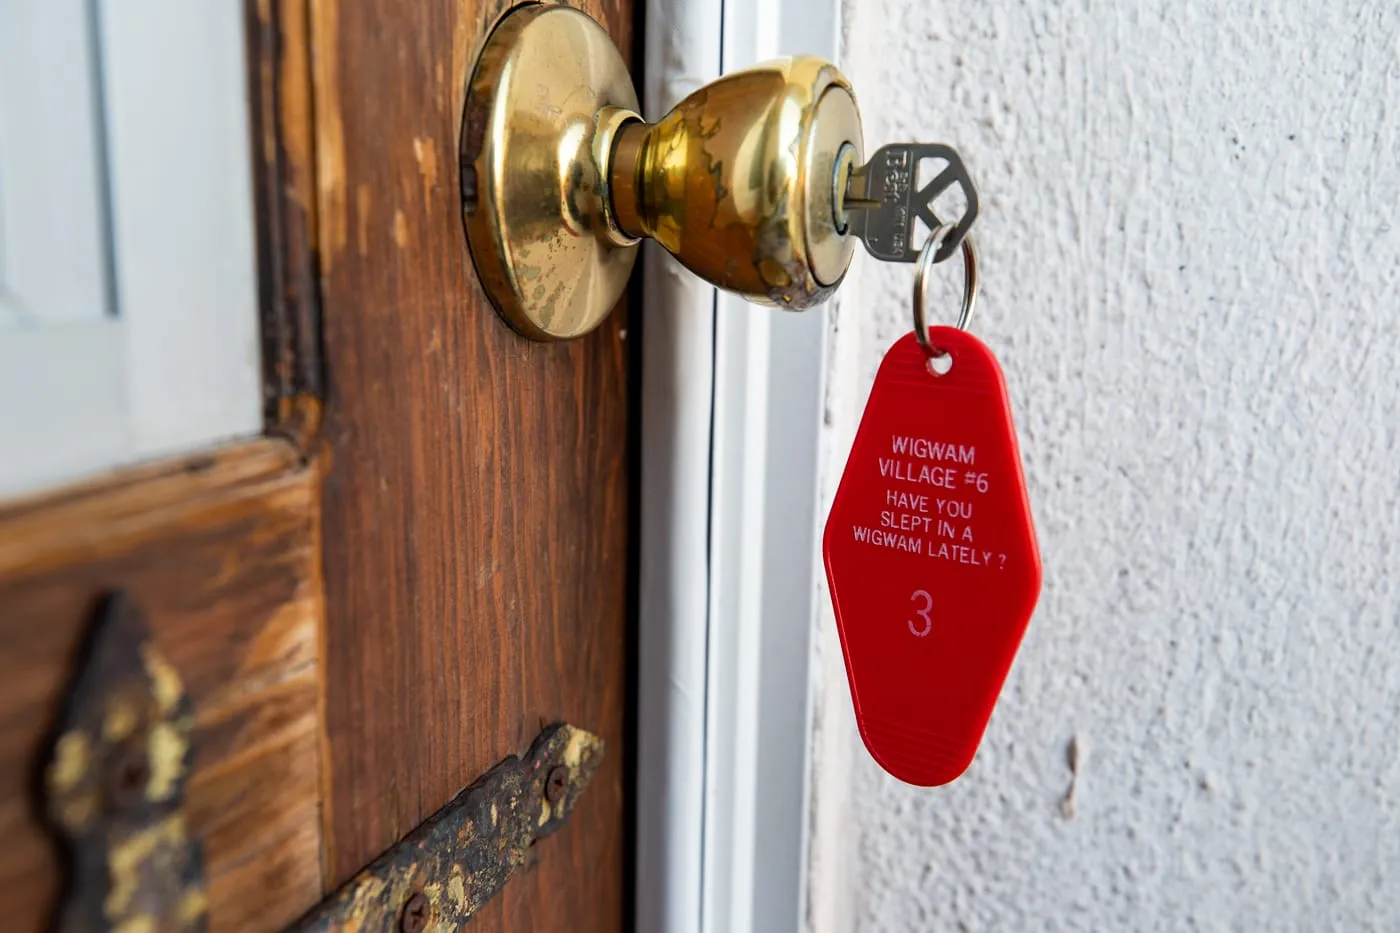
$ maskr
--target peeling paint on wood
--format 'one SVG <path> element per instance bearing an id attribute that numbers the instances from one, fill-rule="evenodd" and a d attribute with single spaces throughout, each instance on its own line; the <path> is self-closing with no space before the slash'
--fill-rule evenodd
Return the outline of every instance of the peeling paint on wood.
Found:
<path id="1" fill-rule="evenodd" d="M 264 414 L 270 430 L 291 439 L 301 450 L 309 450 L 319 428 L 325 382 L 321 349 L 320 267 L 317 252 L 317 202 L 309 12 L 303 0 L 247 0 L 246 30 L 248 47 L 250 119 L 257 141 L 253 177 L 258 223 L 258 272 L 264 372 Z"/>
<path id="2" fill-rule="evenodd" d="M 425 207 L 431 211 L 438 199 L 435 193 L 437 189 L 438 179 L 437 151 L 431 138 L 418 137 L 413 140 L 413 147 L 422 183 L 422 191 Z M 436 67 L 439 84 L 441 81 L 441 64 Z"/>
<path id="3" fill-rule="evenodd" d="M 348 242 L 344 130 L 339 106 L 314 106 L 317 125 L 316 142 L 317 183 L 319 191 L 319 250 L 323 275 L 329 275 L 336 258 Z M 338 4 L 335 0 L 324 0 L 314 4 L 312 13 L 313 81 L 317 97 L 327 94 L 339 75 Z"/>

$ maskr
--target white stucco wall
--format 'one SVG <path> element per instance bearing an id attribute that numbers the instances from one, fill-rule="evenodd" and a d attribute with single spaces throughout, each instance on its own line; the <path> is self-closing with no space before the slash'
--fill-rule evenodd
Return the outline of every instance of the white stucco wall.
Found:
<path id="1" fill-rule="evenodd" d="M 950 141 L 966 156 L 985 200 L 976 234 L 984 263 L 984 291 L 975 330 L 1000 356 L 1011 386 L 1045 563 L 1043 597 L 976 762 L 959 782 L 934 791 L 905 787 L 881 772 L 860 748 L 825 594 L 815 744 L 809 921 L 812 930 L 1400 930 L 1400 205 L 1400 5 L 1390 0 L 1122 0 L 1114 2 L 847 0 L 845 66 L 863 106 L 868 147 L 904 138 Z M 908 324 L 910 269 L 860 259 L 832 320 L 824 493 L 828 504 L 879 357 Z M 958 276 L 949 264 L 939 306 L 950 320 Z M 1071 741 L 1080 749 L 1072 806 L 1066 803 Z"/>

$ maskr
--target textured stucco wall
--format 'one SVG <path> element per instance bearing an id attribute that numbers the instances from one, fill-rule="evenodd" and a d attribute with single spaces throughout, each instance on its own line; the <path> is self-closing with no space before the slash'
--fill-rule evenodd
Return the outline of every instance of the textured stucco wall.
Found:
<path id="1" fill-rule="evenodd" d="M 977 760 L 961 781 L 940 790 L 909 789 L 883 774 L 859 748 L 829 612 L 821 621 L 809 924 L 813 930 L 1400 930 L 1400 210 L 1400 6 L 1391 0 L 1123 0 L 1119 2 L 846 0 L 845 65 L 863 105 L 868 145 L 905 138 L 951 141 L 965 154 L 985 199 L 976 233 L 984 262 L 984 292 L 975 331 L 999 353 L 1012 388 L 1046 570 L 1042 600 Z M 861 260 L 832 320 L 824 493 L 829 501 L 880 354 L 908 326 L 909 269 Z M 939 306 L 948 320 L 959 278 L 949 264 Z M 1080 751 L 1072 804 L 1069 744 Z"/>

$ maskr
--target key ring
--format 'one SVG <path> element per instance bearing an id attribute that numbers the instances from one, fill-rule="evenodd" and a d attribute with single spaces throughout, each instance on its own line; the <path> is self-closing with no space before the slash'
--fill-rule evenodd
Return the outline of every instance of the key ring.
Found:
<path id="1" fill-rule="evenodd" d="M 920 254 L 914 285 L 913 302 L 914 329 L 918 342 L 930 358 L 941 355 L 941 351 L 934 347 L 929 339 L 925 306 L 928 274 L 935 261 L 935 257 L 943 240 L 954 228 L 955 224 L 942 224 L 930 234 Z M 978 292 L 977 255 L 971 236 L 965 236 L 960 244 L 964 267 L 964 284 L 962 306 L 955 327 L 966 332 L 974 311 Z"/>

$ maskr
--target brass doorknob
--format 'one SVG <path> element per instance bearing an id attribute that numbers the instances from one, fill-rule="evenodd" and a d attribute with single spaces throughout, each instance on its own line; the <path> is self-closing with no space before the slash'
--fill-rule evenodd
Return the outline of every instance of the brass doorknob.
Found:
<path id="1" fill-rule="evenodd" d="M 507 13 L 487 39 L 468 88 L 461 147 L 463 209 L 469 246 L 481 280 L 499 314 L 520 333 L 537 340 L 570 339 L 595 328 L 616 304 L 626 286 L 641 237 L 652 237 L 695 274 L 753 301 L 796 310 L 822 301 L 843 280 L 858 238 L 849 211 L 885 206 L 892 246 L 882 258 L 915 259 L 906 242 L 915 221 L 908 208 L 914 174 L 911 165 L 884 172 L 893 182 L 872 196 L 864 167 L 860 115 L 849 84 L 835 66 L 809 55 L 788 58 L 727 75 L 691 94 L 656 124 L 642 122 L 628 71 L 607 33 L 585 14 L 564 6 L 531 3 Z M 970 208 L 963 230 L 975 213 L 975 194 L 967 184 Z M 875 237 L 861 233 L 873 253 Z"/>
<path id="2" fill-rule="evenodd" d="M 856 241 L 837 226 L 837 162 L 841 156 L 847 174 L 862 158 L 860 116 L 849 85 L 836 67 L 816 57 L 801 56 L 774 61 L 728 75 L 692 93 L 654 125 L 632 121 L 621 128 L 607 168 L 617 226 L 629 237 L 653 237 L 690 270 L 719 287 L 761 303 L 802 310 L 826 297 L 845 275 Z"/>

